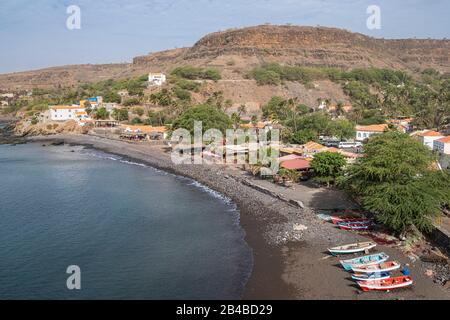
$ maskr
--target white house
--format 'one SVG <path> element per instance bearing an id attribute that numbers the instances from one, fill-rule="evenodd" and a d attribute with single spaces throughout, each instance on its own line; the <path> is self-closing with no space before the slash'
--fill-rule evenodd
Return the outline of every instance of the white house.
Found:
<path id="1" fill-rule="evenodd" d="M 375 125 L 361 126 L 357 126 L 356 129 L 356 141 L 363 141 L 369 138 L 373 135 L 378 134 L 380 134 L 387 130 L 388 126 L 387 124 L 377 124 Z"/>
<path id="2" fill-rule="evenodd" d="M 450 155 L 450 136 L 446 136 L 446 137 L 441 138 L 433 141 L 433 149 L 438 152 L 443 154 L 447 154 Z"/>
<path id="3" fill-rule="evenodd" d="M 5 94 L 1 94 L 0 97 L 3 98 L 14 98 L 15 94 L 14 96 L 14 93 L 3 93 Z"/>
<path id="4" fill-rule="evenodd" d="M 85 108 L 78 105 L 74 105 L 72 106 L 51 106 L 49 107 L 50 113 L 50 117 L 52 121 L 64 121 L 73 120 L 77 121 L 77 116 L 76 114 L 80 112 L 86 112 Z"/>
<path id="5" fill-rule="evenodd" d="M 166 81 L 166 75 L 162 73 L 149 73 L 148 82 L 149 80 L 149 86 L 162 86 Z"/>
<path id="6" fill-rule="evenodd" d="M 435 148 L 434 147 L 434 141 L 440 139 L 444 137 L 443 135 L 438 132 L 430 130 L 427 130 L 423 131 L 413 134 L 415 136 L 426 146 L 431 149 Z"/>
<path id="7" fill-rule="evenodd" d="M 116 103 L 103 103 L 103 107 L 109 112 L 111 113 L 113 110 L 118 108 L 118 104 Z"/>

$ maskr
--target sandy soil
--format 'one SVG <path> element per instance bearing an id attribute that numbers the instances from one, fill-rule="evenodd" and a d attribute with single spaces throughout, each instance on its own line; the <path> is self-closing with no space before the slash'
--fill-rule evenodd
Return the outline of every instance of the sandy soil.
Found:
<path id="1" fill-rule="evenodd" d="M 419 261 L 413 262 L 402 254 L 399 249 L 378 245 L 376 252 L 387 252 L 392 258 L 409 265 L 415 282 L 412 288 L 387 293 L 381 292 L 362 293 L 349 278 L 350 274 L 338 266 L 339 259 L 328 255 L 325 250 L 329 247 L 367 239 L 357 234 L 336 229 L 330 224 L 319 220 L 309 208 L 301 209 L 242 184 L 245 178 L 234 169 L 221 166 L 174 165 L 161 146 L 154 146 L 124 142 L 84 135 L 60 135 L 47 137 L 35 137 L 30 140 L 43 143 L 57 139 L 66 143 L 85 145 L 140 161 L 161 169 L 192 178 L 209 187 L 230 197 L 239 207 L 241 214 L 241 224 L 246 233 L 246 240 L 253 251 L 254 259 L 253 272 L 248 282 L 243 299 L 349 299 L 353 300 L 366 299 L 450 299 L 450 293 L 423 274 Z M 300 224 L 308 228 L 303 231 L 294 231 L 293 224 Z"/>

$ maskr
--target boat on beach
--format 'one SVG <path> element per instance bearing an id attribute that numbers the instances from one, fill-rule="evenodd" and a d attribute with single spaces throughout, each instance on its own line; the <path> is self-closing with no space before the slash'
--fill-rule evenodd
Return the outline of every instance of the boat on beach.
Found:
<path id="1" fill-rule="evenodd" d="M 338 227 L 343 230 L 349 230 L 353 231 L 366 230 L 370 229 L 372 226 L 372 222 L 370 221 L 366 221 L 362 222 L 341 222 L 337 224 Z"/>
<path id="2" fill-rule="evenodd" d="M 395 261 L 388 261 L 390 262 L 385 262 L 377 264 L 372 265 L 352 266 L 352 271 L 355 273 L 375 273 L 388 272 L 396 270 L 400 268 L 401 264 Z"/>
<path id="3" fill-rule="evenodd" d="M 358 281 L 363 281 L 382 280 L 389 279 L 391 276 L 389 272 L 382 272 L 380 273 L 358 274 L 354 274 L 352 275 L 352 279 Z"/>
<path id="4" fill-rule="evenodd" d="M 353 216 L 331 216 L 331 220 L 333 224 L 344 223 L 357 222 L 361 222 L 370 221 L 372 220 L 364 218 Z"/>
<path id="5" fill-rule="evenodd" d="M 403 276 L 399 277 L 391 278 L 380 280 L 358 281 L 357 283 L 363 291 L 375 290 L 379 290 L 388 291 L 395 289 L 404 288 L 412 285 L 414 280 L 409 276 Z"/>
<path id="6" fill-rule="evenodd" d="M 359 243 L 355 243 L 336 247 L 332 248 L 328 248 L 328 250 L 331 254 L 335 255 L 342 254 L 349 254 L 368 251 L 369 250 L 375 247 L 376 247 L 377 244 L 373 242 L 363 242 Z"/>
<path id="7" fill-rule="evenodd" d="M 340 262 L 344 269 L 348 271 L 352 271 L 352 267 L 358 267 L 379 264 L 388 260 L 389 256 L 383 252 L 384 253 L 380 253 L 369 255 L 364 256 L 352 259 L 345 260 L 341 260 Z"/>

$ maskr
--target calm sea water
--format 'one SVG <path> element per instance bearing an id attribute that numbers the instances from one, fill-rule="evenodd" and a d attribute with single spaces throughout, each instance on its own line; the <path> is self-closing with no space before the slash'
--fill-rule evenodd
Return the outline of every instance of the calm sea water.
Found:
<path id="1" fill-rule="evenodd" d="M 0 146 L 0 299 L 239 299 L 251 271 L 252 261 L 251 251 L 244 241 L 244 233 L 239 224 L 239 214 L 234 205 L 219 195 L 191 180 L 164 173 L 149 167 L 124 161 L 119 157 L 77 147 L 29 145 Z M 81 291 L 69 291 L 66 285 L 68 265 L 78 265 L 81 269 Z"/>

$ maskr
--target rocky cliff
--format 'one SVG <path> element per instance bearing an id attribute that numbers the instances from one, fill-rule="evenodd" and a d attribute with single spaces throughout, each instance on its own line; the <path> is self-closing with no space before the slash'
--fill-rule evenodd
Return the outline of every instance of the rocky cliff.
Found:
<path id="1" fill-rule="evenodd" d="M 288 26 L 265 26 L 229 30 L 210 34 L 199 40 L 193 47 L 157 54 L 135 58 L 133 64 L 143 66 L 166 65 L 168 56 L 171 63 L 181 64 L 189 62 L 200 65 L 221 65 L 226 66 L 227 56 L 231 59 L 246 59 L 249 66 L 263 62 L 276 62 L 308 66 L 326 66 L 343 68 L 366 67 L 386 67 L 413 70 L 430 67 L 446 72 L 450 72 L 450 40 L 420 40 L 416 39 L 394 40 L 378 39 L 336 28 Z"/>

